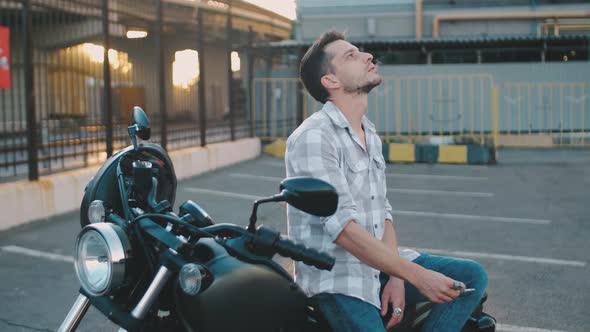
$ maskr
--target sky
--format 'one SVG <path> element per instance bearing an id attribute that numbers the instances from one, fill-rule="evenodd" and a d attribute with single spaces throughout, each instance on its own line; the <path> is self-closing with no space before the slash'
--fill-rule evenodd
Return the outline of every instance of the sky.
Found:
<path id="1" fill-rule="evenodd" d="M 268 9 L 286 17 L 290 19 L 295 20 L 296 16 L 295 7 L 295 0 L 246 0 L 244 1 L 249 2 L 259 6 L 260 7 Z"/>

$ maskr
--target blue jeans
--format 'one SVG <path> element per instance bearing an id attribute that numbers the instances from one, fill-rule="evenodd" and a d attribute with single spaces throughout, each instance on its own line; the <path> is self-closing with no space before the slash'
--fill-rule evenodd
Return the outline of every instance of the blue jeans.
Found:
<path id="1" fill-rule="evenodd" d="M 459 259 L 425 254 L 421 254 L 414 262 L 424 268 L 439 272 L 455 280 L 464 282 L 467 288 L 476 288 L 474 292 L 464 294 L 450 302 L 434 305 L 423 327 L 421 332 L 459 332 L 483 296 L 487 283 L 487 275 L 479 263 L 469 260 Z M 334 331 L 343 332 L 382 332 L 386 331 L 379 309 L 372 305 L 359 299 L 340 294 L 320 293 L 313 297 L 319 309 Z M 405 291 L 406 305 L 427 301 L 425 297 L 411 284 L 405 281 Z M 388 276 L 382 273 L 381 278 L 382 289 L 388 280 Z M 386 322 L 390 316 L 385 316 Z"/>

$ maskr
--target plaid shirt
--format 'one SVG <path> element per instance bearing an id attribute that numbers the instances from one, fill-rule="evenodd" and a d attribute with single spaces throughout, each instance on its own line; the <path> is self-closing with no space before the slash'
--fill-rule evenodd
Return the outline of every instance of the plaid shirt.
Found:
<path id="1" fill-rule="evenodd" d="M 377 239 L 382 239 L 386 220 L 392 220 L 391 212 L 392 208 L 386 196 L 385 163 L 382 153 L 382 144 L 373 124 L 364 116 L 362 120 L 366 139 L 366 150 L 351 128 L 348 121 L 332 102 L 327 102 L 322 109 L 305 120 L 293 133 L 288 140 L 285 160 L 287 177 L 300 176 L 312 176 L 327 181 L 335 187 L 339 196 L 337 213 L 329 217 L 316 217 L 289 206 L 287 210 L 289 235 L 293 240 L 331 255 L 337 259 L 332 271 L 319 270 L 299 262 L 296 263 L 296 281 L 309 296 L 322 292 L 343 294 L 361 299 L 380 308 L 379 289 L 379 271 L 363 263 L 343 248 L 333 242 L 348 223 L 352 219 Z M 399 255 L 409 260 L 415 259 L 419 253 L 403 249 Z"/>

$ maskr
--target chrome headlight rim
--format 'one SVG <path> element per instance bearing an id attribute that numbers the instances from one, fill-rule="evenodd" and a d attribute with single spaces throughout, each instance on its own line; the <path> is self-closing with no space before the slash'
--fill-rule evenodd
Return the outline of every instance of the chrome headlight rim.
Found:
<path id="1" fill-rule="evenodd" d="M 90 296 L 102 296 L 107 294 L 112 290 L 124 284 L 128 267 L 127 265 L 130 258 L 131 246 L 125 233 L 121 227 L 114 224 L 104 222 L 86 225 L 78 235 L 75 247 L 75 271 L 82 287 Z M 84 262 L 84 258 L 80 257 L 83 243 L 81 241 L 85 234 L 93 232 L 100 237 L 106 245 L 108 256 L 107 260 L 108 268 L 107 282 L 105 286 L 99 289 L 95 289 L 87 278 L 85 270 L 80 264 Z"/>

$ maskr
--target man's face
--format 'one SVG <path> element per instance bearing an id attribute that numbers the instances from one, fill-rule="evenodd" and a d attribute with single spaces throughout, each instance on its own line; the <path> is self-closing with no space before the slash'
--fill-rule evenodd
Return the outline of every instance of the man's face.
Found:
<path id="1" fill-rule="evenodd" d="M 337 77 L 346 93 L 369 93 L 372 89 L 380 84 L 382 80 L 381 76 L 378 74 L 376 65 L 372 63 L 373 56 L 370 53 L 360 52 L 358 48 L 346 41 L 342 40 L 338 40 L 326 45 L 325 52 L 332 56 L 331 63 L 333 70 L 332 74 Z"/>

